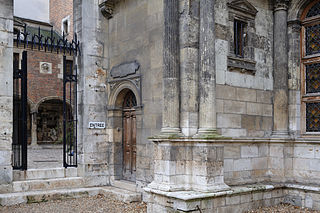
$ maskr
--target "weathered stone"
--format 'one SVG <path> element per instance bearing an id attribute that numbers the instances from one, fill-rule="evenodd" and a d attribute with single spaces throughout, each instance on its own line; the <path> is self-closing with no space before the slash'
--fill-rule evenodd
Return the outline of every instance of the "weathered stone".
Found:
<path id="1" fill-rule="evenodd" d="M 110 72 L 111 76 L 111 77 L 115 78 L 119 78 L 124 77 L 135 74 L 140 67 L 140 64 L 136 61 L 132 62 L 129 62 L 121 64 L 112 68 Z"/>

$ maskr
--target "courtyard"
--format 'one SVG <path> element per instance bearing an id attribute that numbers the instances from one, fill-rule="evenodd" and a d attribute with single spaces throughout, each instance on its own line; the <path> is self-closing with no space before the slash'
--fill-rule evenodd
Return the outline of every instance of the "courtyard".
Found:
<path id="1" fill-rule="evenodd" d="M 130 203 L 122 202 L 118 200 L 111 196 L 96 195 L 96 196 L 83 198 L 60 200 L 51 201 L 39 203 L 20 204 L 15 206 L 5 207 L 0 207 L 0 213 L 147 213 L 147 207 L 145 203 L 141 202 L 134 202 Z M 290 205 L 286 204 L 281 204 L 276 206 L 260 208 L 246 212 L 247 213 L 320 213 L 320 211 L 317 211 Z"/>

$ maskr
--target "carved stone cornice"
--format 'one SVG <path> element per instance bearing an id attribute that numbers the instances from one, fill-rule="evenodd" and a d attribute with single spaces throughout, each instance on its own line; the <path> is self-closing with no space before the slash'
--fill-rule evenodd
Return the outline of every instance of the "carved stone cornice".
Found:
<path id="1" fill-rule="evenodd" d="M 108 19 L 112 18 L 113 16 L 114 7 L 116 3 L 119 0 L 100 0 L 99 7 L 103 16 L 107 18 Z"/>
<path id="2" fill-rule="evenodd" d="M 280 10 L 288 10 L 289 5 L 291 1 L 292 0 L 274 0 L 274 9 L 275 11 Z"/>

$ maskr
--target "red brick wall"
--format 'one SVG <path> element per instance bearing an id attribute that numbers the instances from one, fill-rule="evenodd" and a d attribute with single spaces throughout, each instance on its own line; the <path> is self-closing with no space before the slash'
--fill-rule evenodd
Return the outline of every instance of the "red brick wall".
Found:
<path id="1" fill-rule="evenodd" d="M 50 0 L 49 10 L 49 14 L 50 22 L 54 27 L 54 29 L 58 32 L 62 34 L 61 30 L 62 20 L 69 15 L 70 15 L 70 32 L 68 36 L 68 38 L 69 40 L 73 38 L 73 0 Z"/>
<path id="2" fill-rule="evenodd" d="M 63 71 L 58 68 L 59 63 L 62 68 L 62 64 L 61 56 L 53 53 L 49 53 L 34 51 L 28 51 L 28 98 L 35 104 L 45 97 L 52 96 L 59 97 L 63 98 L 63 80 L 60 78 L 58 78 L 58 74 Z M 52 74 L 46 74 L 40 73 L 40 62 L 45 62 L 52 63 Z"/>

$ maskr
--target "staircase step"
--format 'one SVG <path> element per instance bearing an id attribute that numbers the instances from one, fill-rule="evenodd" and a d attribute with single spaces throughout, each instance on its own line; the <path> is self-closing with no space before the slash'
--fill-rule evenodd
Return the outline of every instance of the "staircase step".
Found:
<path id="1" fill-rule="evenodd" d="M 82 177 L 69 177 L 67 178 L 57 178 L 53 179 L 37 180 L 16 181 L 13 182 L 13 192 L 17 192 L 36 191 L 40 190 L 39 191 L 56 189 L 69 188 L 73 188 L 82 187 L 84 182 Z"/>
<path id="2" fill-rule="evenodd" d="M 77 168 L 66 168 L 68 169 L 62 168 L 54 168 L 50 169 L 29 169 L 26 171 L 14 171 L 13 173 L 13 177 L 14 181 L 32 180 L 45 179 L 59 178 L 70 177 L 77 177 Z"/>
<path id="3" fill-rule="evenodd" d="M 60 189 L 44 191 L 38 191 L 18 192 L 14 193 L 0 194 L 0 206 L 8 206 L 20 204 L 24 203 L 45 202 L 51 200 L 60 200 L 70 198 L 77 198 L 82 197 L 93 196 L 101 194 L 107 197 L 111 196 L 115 199 L 125 202 L 141 202 L 141 194 L 139 193 L 129 191 L 109 186 L 105 187 L 100 187 L 82 188 L 64 189 Z"/>

